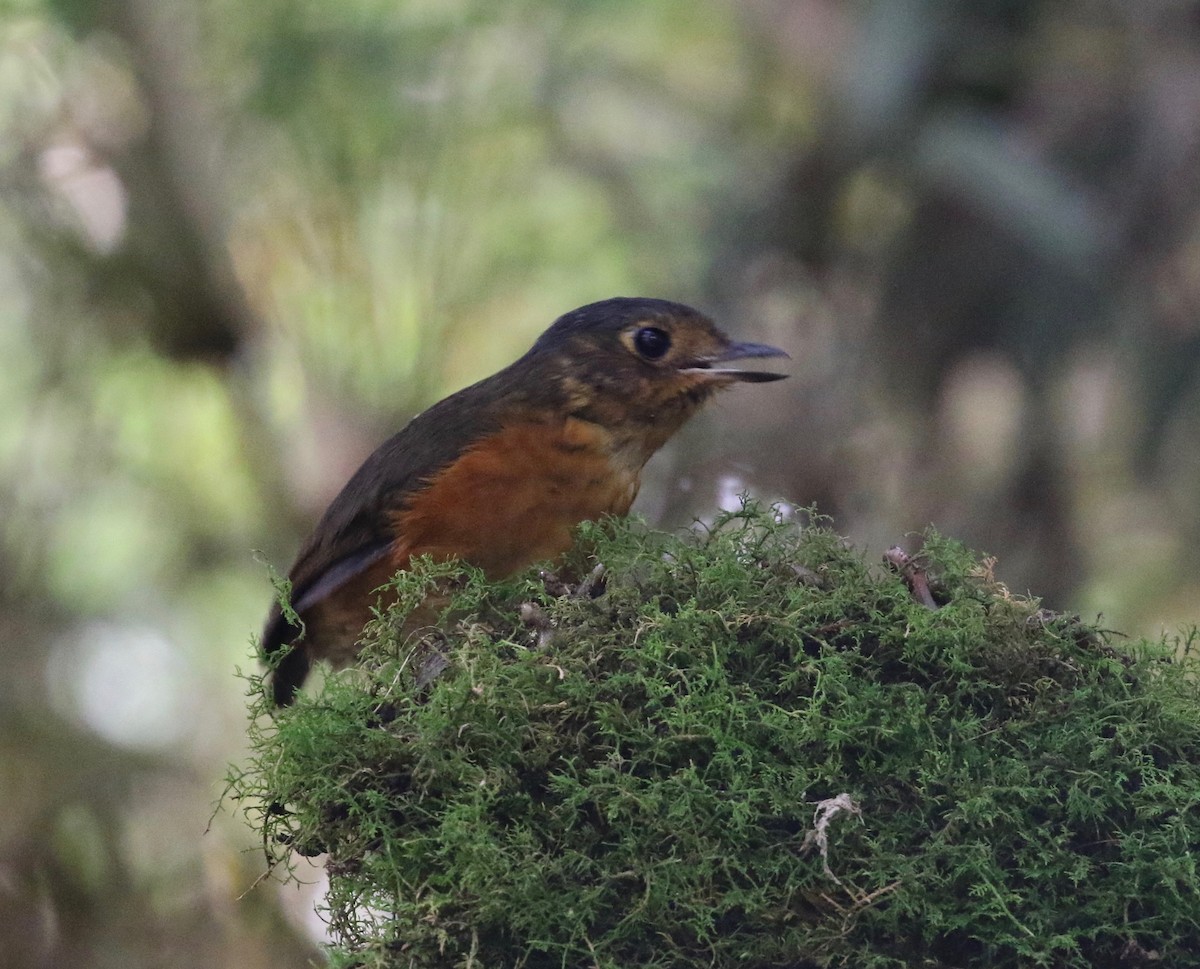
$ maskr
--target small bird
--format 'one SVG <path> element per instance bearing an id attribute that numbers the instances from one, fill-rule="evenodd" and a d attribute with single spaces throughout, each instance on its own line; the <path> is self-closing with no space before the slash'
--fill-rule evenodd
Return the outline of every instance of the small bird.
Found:
<path id="1" fill-rule="evenodd" d="M 290 646 L 271 673 L 274 703 L 289 705 L 316 660 L 325 659 L 339 667 L 352 661 L 379 588 L 417 556 L 460 560 L 482 569 L 491 578 L 504 578 L 536 562 L 553 559 L 570 548 L 573 530 L 581 521 L 627 513 L 639 489 L 640 472 L 647 461 L 714 392 L 735 383 L 781 380 L 787 374 L 730 367 L 732 361 L 788 355 L 774 346 L 730 340 L 708 317 L 685 305 L 651 298 L 614 298 L 581 307 L 555 320 L 525 355 L 497 373 L 429 407 L 370 456 L 331 503 L 289 569 L 290 605 L 302 624 L 287 619 L 276 602 L 267 620 L 261 645 L 267 658 Z"/>

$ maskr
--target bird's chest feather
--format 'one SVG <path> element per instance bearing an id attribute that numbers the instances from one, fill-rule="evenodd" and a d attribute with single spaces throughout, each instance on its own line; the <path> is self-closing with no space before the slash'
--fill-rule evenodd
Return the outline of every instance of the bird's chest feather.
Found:
<path id="1" fill-rule="evenodd" d="M 412 556 L 429 554 L 437 558 L 458 557 L 485 570 L 492 577 L 504 577 L 532 563 L 555 557 L 570 548 L 572 529 L 581 521 L 627 512 L 638 491 L 640 471 L 648 455 L 617 440 L 597 424 L 571 418 L 558 423 L 515 423 L 466 450 L 457 460 L 439 472 L 392 517 L 396 537 L 391 558 L 394 567 L 404 567 Z"/>

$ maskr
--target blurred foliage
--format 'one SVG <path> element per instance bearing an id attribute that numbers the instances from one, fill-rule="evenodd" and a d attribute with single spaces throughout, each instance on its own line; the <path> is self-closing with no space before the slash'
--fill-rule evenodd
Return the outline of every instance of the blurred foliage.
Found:
<path id="1" fill-rule="evenodd" d="M 867 548 L 931 522 L 996 555 L 1010 584 L 1151 636 L 1195 616 L 1200 478 L 1197 363 L 1200 352 L 1200 9 L 1192 2 L 874 0 L 863 4 L 784 0 L 549 3 L 530 0 L 268 0 L 248 6 L 224 0 L 13 0 L 0 17 L 0 632 L 11 674 L 0 682 L 3 735 L 0 798 L 0 913 L 20 913 L 27 965 L 292 964 L 306 942 L 247 945 L 247 928 L 277 897 L 265 888 L 236 903 L 254 877 L 239 858 L 249 835 L 223 815 L 202 838 L 203 814 L 141 805 L 208 805 L 224 765 L 242 745 L 241 699 L 229 671 L 246 662 L 270 590 L 259 557 L 282 566 L 304 531 L 373 445 L 423 405 L 512 359 L 560 312 L 607 295 L 656 295 L 704 306 L 742 337 L 780 344 L 794 352 L 790 396 L 771 414 L 733 397 L 677 440 L 648 467 L 641 510 L 678 524 L 747 488 L 817 504 Z M 134 858 L 130 829 L 181 848 L 160 875 L 216 950 L 191 944 L 143 879 L 155 877 L 152 850 Z M 95 790 L 85 761 L 104 764 L 112 795 Z"/>

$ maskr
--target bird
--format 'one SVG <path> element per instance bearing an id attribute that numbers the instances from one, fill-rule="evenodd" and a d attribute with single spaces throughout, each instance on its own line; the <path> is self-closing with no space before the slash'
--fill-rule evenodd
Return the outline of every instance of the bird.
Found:
<path id="1" fill-rule="evenodd" d="M 579 522 L 626 514 L 638 492 L 641 472 L 648 459 L 716 392 L 733 384 L 777 381 L 788 375 L 773 370 L 743 369 L 739 361 L 789 356 L 784 350 L 765 344 L 733 341 L 705 314 L 680 303 L 655 298 L 617 297 L 582 306 L 559 317 L 520 358 L 500 371 L 430 406 L 372 453 L 332 501 L 289 568 L 288 611 L 276 600 L 269 613 L 261 640 L 275 705 L 291 704 L 315 661 L 326 660 L 336 667 L 352 664 L 380 588 L 418 556 L 461 561 L 497 580 L 568 551 Z"/>

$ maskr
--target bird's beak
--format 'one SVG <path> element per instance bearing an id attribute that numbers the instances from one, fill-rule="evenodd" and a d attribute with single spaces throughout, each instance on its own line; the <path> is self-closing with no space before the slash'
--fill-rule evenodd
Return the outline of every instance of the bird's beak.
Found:
<path id="1" fill-rule="evenodd" d="M 786 378 L 787 374 L 769 371 L 751 370 L 725 366 L 730 362 L 740 360 L 779 357 L 790 359 L 790 355 L 783 350 L 769 345 L 747 342 L 733 342 L 714 354 L 694 361 L 687 368 L 682 368 L 682 372 L 706 375 L 747 382 L 768 382 Z"/>

